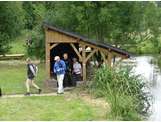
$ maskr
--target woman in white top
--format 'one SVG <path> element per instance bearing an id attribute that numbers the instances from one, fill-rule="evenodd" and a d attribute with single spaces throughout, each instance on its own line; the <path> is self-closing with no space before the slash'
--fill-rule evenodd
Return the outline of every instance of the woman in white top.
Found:
<path id="1" fill-rule="evenodd" d="M 81 81 L 82 72 L 82 68 L 80 63 L 78 62 L 76 58 L 73 58 L 73 80 L 74 82 L 79 81 Z"/>

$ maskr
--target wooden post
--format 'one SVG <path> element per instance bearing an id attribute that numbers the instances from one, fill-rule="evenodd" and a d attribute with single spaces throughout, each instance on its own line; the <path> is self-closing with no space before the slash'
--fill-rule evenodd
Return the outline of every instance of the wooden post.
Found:
<path id="1" fill-rule="evenodd" d="M 104 52 L 100 51 L 100 53 L 103 59 L 105 64 L 107 65 L 108 63 L 106 58 L 106 54 L 105 56 Z"/>
<path id="2" fill-rule="evenodd" d="M 111 66 L 113 56 L 112 53 L 109 52 L 108 54 L 108 58 L 107 61 L 110 68 Z"/>
<path id="3" fill-rule="evenodd" d="M 86 57 L 86 53 L 85 50 L 86 52 L 85 45 L 82 45 L 82 58 L 83 72 L 83 81 L 86 81 L 86 60 L 85 62 Z"/>
<path id="4" fill-rule="evenodd" d="M 46 77 L 49 78 L 50 78 L 50 45 L 49 41 L 48 32 L 46 28 L 45 31 L 45 46 L 46 60 L 46 67 L 45 65 L 46 73 Z"/>
<path id="5" fill-rule="evenodd" d="M 46 41 L 46 71 L 47 75 L 46 73 L 47 78 L 50 78 L 50 43 L 47 43 Z"/>

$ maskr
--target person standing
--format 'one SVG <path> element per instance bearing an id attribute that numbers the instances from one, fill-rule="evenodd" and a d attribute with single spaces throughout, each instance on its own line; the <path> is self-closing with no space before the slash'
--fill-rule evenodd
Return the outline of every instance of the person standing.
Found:
<path id="1" fill-rule="evenodd" d="M 73 85 L 72 82 L 71 72 L 72 70 L 72 63 L 70 59 L 68 58 L 68 54 L 66 53 L 63 54 L 63 59 L 66 65 L 66 67 L 64 79 L 63 86 L 66 87 L 68 86 L 69 87 Z"/>
<path id="2" fill-rule="evenodd" d="M 64 93 L 63 84 L 64 77 L 66 68 L 65 62 L 62 60 L 61 60 L 59 56 L 55 56 L 54 60 L 56 61 L 53 68 L 53 71 L 56 75 L 58 83 L 58 89 L 57 93 L 59 94 L 63 94 Z"/>
<path id="3" fill-rule="evenodd" d="M 81 79 L 82 75 L 82 69 L 81 65 L 77 60 L 77 58 L 73 58 L 73 79 L 75 83 L 75 86 L 77 81 L 81 81 L 82 77 Z"/>
<path id="4" fill-rule="evenodd" d="M 40 94 L 42 90 L 41 90 L 39 86 L 38 86 L 34 83 L 34 79 L 36 76 L 37 70 L 38 70 L 36 66 L 37 65 L 35 65 L 32 63 L 30 58 L 29 58 L 26 60 L 27 64 L 27 78 L 26 83 L 27 93 L 24 95 L 30 95 L 30 85 L 34 86 L 37 90 L 38 88 L 38 94 Z"/>

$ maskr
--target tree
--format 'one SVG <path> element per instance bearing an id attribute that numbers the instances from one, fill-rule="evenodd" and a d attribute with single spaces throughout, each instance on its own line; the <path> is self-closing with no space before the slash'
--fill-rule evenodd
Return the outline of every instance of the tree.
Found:
<path id="1" fill-rule="evenodd" d="M 9 49 L 10 48 L 9 44 L 16 36 L 20 34 L 21 30 L 23 27 L 23 20 L 24 22 L 23 14 L 22 3 L 20 2 L 1 2 L 0 11 L 0 21 L 1 19 L 0 24 L 0 54 L 2 54 L 6 53 Z"/>
<path id="2" fill-rule="evenodd" d="M 24 24 L 26 25 L 24 29 L 28 29 L 34 36 L 34 42 L 31 48 L 36 50 L 35 54 L 39 54 L 37 48 L 38 47 L 44 48 L 44 43 L 43 38 L 44 34 L 42 30 L 42 25 L 43 21 L 44 21 L 52 25 L 60 27 L 68 31 L 72 31 L 80 34 L 92 39 L 98 40 L 100 42 L 109 43 L 113 44 L 122 48 L 128 49 L 125 45 L 137 46 L 141 44 L 144 44 L 150 40 L 151 44 L 159 49 L 158 45 L 160 45 L 160 30 L 161 22 L 160 24 L 161 13 L 160 4 L 156 2 L 146 2 L 142 1 L 134 2 L 123 2 L 117 1 L 119 2 L 91 1 L 81 2 L 24 2 L 16 3 L 14 6 L 17 4 L 17 8 L 21 9 L 23 4 L 23 10 L 22 15 L 25 15 L 25 19 Z M 17 16 L 19 12 L 18 13 L 18 9 L 15 13 L 9 11 L 9 13 Z M 15 31 L 12 33 L 7 31 L 8 36 L 10 40 L 10 36 L 8 33 L 14 35 Z M 8 8 L 3 10 L 13 10 L 13 7 L 7 7 Z M 15 29 L 18 25 L 14 26 Z M 8 4 L 9 4 L 9 2 L 5 2 Z"/>

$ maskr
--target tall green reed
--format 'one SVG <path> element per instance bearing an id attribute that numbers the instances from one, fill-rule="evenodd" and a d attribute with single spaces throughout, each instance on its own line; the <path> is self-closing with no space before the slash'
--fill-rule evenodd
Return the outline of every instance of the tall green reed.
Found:
<path id="1" fill-rule="evenodd" d="M 101 68 L 96 70 L 95 74 L 91 82 L 89 82 L 88 86 L 90 93 L 94 94 L 97 97 L 105 97 L 110 104 L 111 108 L 111 112 L 110 114 L 112 119 L 117 120 L 141 120 L 149 114 L 149 109 L 151 101 L 151 97 L 149 91 L 148 93 L 146 89 L 148 88 L 145 81 L 141 79 L 142 78 L 138 75 L 134 75 L 129 68 L 117 69 L 111 69 L 106 66 L 105 67 L 101 67 Z"/>

